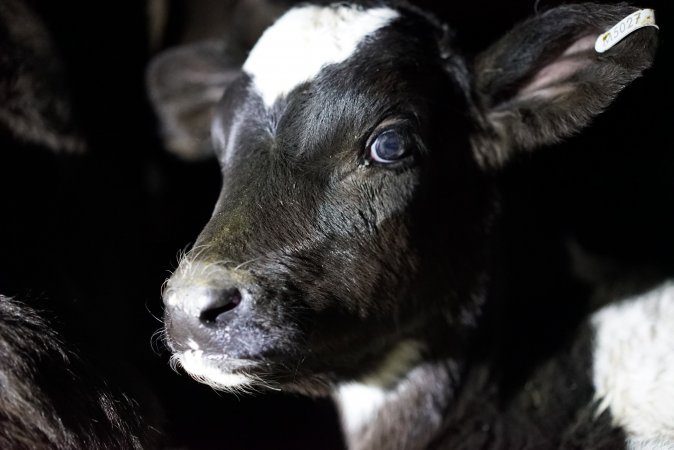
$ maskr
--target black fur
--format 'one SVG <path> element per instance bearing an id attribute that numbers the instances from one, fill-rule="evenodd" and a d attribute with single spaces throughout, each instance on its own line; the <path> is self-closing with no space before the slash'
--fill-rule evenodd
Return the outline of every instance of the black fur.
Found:
<path id="1" fill-rule="evenodd" d="M 604 450 L 625 448 L 625 436 L 621 429 L 614 426 L 609 411 L 597 416 L 591 377 L 592 363 L 592 331 L 586 323 L 554 355 L 540 362 L 524 381 L 513 384 L 511 379 L 513 370 L 507 368 L 509 364 L 475 363 L 465 377 L 466 382 L 446 418 L 443 429 L 430 448 L 478 450 L 483 449 L 563 449 Z M 522 347 L 517 351 L 527 351 Z M 515 355 L 502 355 L 509 358 Z"/>
<path id="2" fill-rule="evenodd" d="M 38 16 L 31 8 L 29 3 L 15 0 L 4 0 L 0 5 L 0 107 L 0 133 L 5 133 L 25 141 L 58 150 L 81 151 L 84 147 L 83 139 L 74 125 L 73 116 L 66 73 L 60 54 L 53 44 L 49 32 Z"/>
<path id="3" fill-rule="evenodd" d="M 594 51 L 595 38 L 638 9 L 624 4 L 599 7 L 593 4 L 561 5 L 520 24 L 483 54 L 476 62 L 475 71 L 478 75 L 476 88 L 500 141 L 493 146 L 485 142 L 485 163 L 497 166 L 512 157 L 507 152 L 519 149 L 530 149 L 555 142 L 576 132 L 605 109 L 621 90 L 652 64 L 655 55 L 657 34 L 652 28 L 638 30 L 620 43 L 611 51 L 601 54 Z M 564 79 L 556 81 L 556 85 L 566 87 L 569 91 L 544 99 L 523 95 L 522 89 L 542 68 L 564 61 L 580 64 L 580 68 Z M 570 55 L 563 55 L 569 47 L 583 38 L 590 38 L 589 47 Z"/>
<path id="4" fill-rule="evenodd" d="M 71 100 L 66 67 L 59 47 L 37 11 L 38 2 L 3 0 L 0 4 L 0 145 L 2 149 L 3 179 L 3 262 L 0 279 L 3 291 L 20 291 L 25 278 L 35 291 L 42 291 L 61 270 L 50 264 L 52 256 L 71 273 L 77 269 L 48 241 L 53 234 L 63 236 L 65 228 L 78 235 L 77 226 L 68 221 L 60 196 L 68 190 L 64 168 L 80 155 L 63 155 L 62 165 L 55 163 L 59 151 L 81 152 L 86 147 Z M 100 344 L 83 355 L 96 355 L 99 367 L 81 357 L 55 327 L 29 306 L 0 295 L 0 449 L 136 449 L 153 447 L 157 441 L 156 418 L 142 420 L 140 415 L 156 407 L 155 399 L 141 383 L 123 392 L 117 389 L 119 380 L 125 377 L 129 362 L 117 360 L 118 353 Z M 57 300 L 49 304 L 64 320 L 86 325 L 90 321 L 99 324 L 100 306 L 95 306 L 95 315 L 76 314 L 70 298 L 66 305 Z M 84 333 L 88 344 L 101 338 L 101 334 Z M 17 255 L 11 247 L 18 241 L 22 247 Z M 58 210 L 59 220 L 53 221 L 51 210 Z M 134 397 L 145 401 L 142 407 L 127 392 L 133 392 Z M 47 187 L 52 192 L 30 195 Z M 79 211 L 91 219 L 91 209 Z M 71 276 L 64 285 L 77 284 Z M 113 367 L 116 373 L 105 372 Z"/>
<path id="5" fill-rule="evenodd" d="M 136 411 L 139 407 L 127 396 L 117 392 L 96 376 L 95 372 L 78 358 L 76 354 L 65 345 L 60 337 L 48 323 L 29 307 L 0 295 L 0 449 L 33 449 L 42 448 L 65 449 L 141 449 L 149 434 Z"/>

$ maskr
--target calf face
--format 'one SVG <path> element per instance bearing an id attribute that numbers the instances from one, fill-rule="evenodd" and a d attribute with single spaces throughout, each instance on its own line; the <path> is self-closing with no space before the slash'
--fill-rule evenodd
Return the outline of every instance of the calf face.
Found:
<path id="1" fill-rule="evenodd" d="M 241 69 L 230 65 L 213 43 L 160 56 L 149 72 L 157 106 L 175 127 L 181 128 L 180 91 L 192 95 L 188 104 L 211 108 L 208 99 L 225 92 L 215 107 L 211 124 L 213 147 L 222 167 L 223 188 L 211 219 L 168 283 L 165 293 L 167 338 L 177 360 L 193 377 L 219 388 L 244 388 L 257 385 L 278 386 L 316 394 L 327 393 L 337 382 L 357 379 L 379 367 L 400 343 L 406 343 L 405 366 L 420 358 L 459 357 L 466 339 L 477 325 L 488 284 L 493 221 L 498 216 L 494 175 L 516 152 L 558 140 L 582 127 L 650 64 L 656 43 L 653 28 L 636 31 L 605 54 L 594 51 L 596 37 L 637 9 L 625 6 L 574 5 L 555 8 L 516 27 L 477 59 L 472 70 L 452 46 L 448 28 L 426 14 L 398 1 L 386 7 L 378 4 L 303 6 L 287 12 L 261 37 Z"/>

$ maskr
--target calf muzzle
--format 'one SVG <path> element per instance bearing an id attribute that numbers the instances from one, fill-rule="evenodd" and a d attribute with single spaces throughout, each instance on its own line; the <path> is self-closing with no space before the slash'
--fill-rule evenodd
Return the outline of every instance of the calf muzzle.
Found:
<path id="1" fill-rule="evenodd" d="M 222 268 L 210 268 L 197 266 L 188 269 L 180 268 L 169 281 L 164 297 L 168 322 L 167 330 L 170 344 L 177 350 L 200 349 L 217 351 L 221 345 L 222 336 L 227 333 L 232 323 L 241 320 L 250 309 L 251 297 L 250 290 L 235 272 Z"/>

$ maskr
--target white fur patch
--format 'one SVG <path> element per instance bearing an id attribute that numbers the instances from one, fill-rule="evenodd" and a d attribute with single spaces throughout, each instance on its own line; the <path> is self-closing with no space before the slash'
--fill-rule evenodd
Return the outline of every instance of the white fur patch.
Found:
<path id="1" fill-rule="evenodd" d="M 381 387 L 362 383 L 346 383 L 339 387 L 335 396 L 340 412 L 341 419 L 344 430 L 347 434 L 355 433 L 365 425 L 385 403 L 387 395 L 386 390 Z"/>
<path id="2" fill-rule="evenodd" d="M 164 297 L 166 305 L 171 306 L 176 306 L 178 303 L 178 299 L 177 295 L 173 292 L 169 291 L 168 290 Z"/>
<path id="3" fill-rule="evenodd" d="M 356 433 L 375 416 L 377 412 L 384 404 L 389 395 L 395 395 L 393 392 L 397 381 L 401 379 L 420 358 L 421 354 L 420 343 L 413 341 L 403 341 L 387 355 L 378 369 L 368 375 L 358 382 L 345 383 L 339 386 L 334 394 L 335 400 L 339 408 L 343 427 L 348 434 Z"/>
<path id="4" fill-rule="evenodd" d="M 190 337 L 187 341 L 188 346 L 193 350 L 200 350 L 198 343 L 191 338 Z"/>
<path id="5" fill-rule="evenodd" d="M 292 9 L 281 17 L 275 24 L 266 30 L 252 50 L 243 68 L 251 77 L 265 104 L 269 107 L 280 97 L 287 94 L 298 85 L 315 77 L 324 66 L 344 61 L 355 51 L 359 43 L 369 35 L 388 24 L 399 15 L 395 10 L 388 8 L 363 9 L 352 5 L 342 5 L 323 7 L 312 5 Z"/>
<path id="6" fill-rule="evenodd" d="M 657 438 L 653 439 L 628 439 L 626 446 L 627 450 L 674 450 L 674 443 L 671 439 L 661 438 Z"/>
<path id="7" fill-rule="evenodd" d="M 659 443 L 657 448 L 674 448 L 674 282 L 669 282 L 645 294 L 628 299 L 618 304 L 605 307 L 593 316 L 592 323 L 595 329 L 594 371 L 593 378 L 597 397 L 600 402 L 600 412 L 608 408 L 616 423 L 624 428 L 630 440 L 631 448 L 653 448 L 653 442 Z"/>
<path id="8" fill-rule="evenodd" d="M 177 361 L 189 375 L 193 377 L 195 380 L 208 385 L 215 389 L 229 391 L 247 391 L 246 387 L 254 381 L 245 375 L 228 373 L 220 368 L 215 364 L 200 350 L 192 350 L 183 352 L 174 356 Z"/>

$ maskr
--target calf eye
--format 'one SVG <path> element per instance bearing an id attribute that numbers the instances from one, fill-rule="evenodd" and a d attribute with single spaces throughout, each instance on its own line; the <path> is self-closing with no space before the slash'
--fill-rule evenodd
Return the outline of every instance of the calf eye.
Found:
<path id="1" fill-rule="evenodd" d="M 387 130 L 378 135 L 371 144 L 369 150 L 371 159 L 376 162 L 385 164 L 395 162 L 406 156 L 408 152 L 403 139 L 395 130 Z"/>

